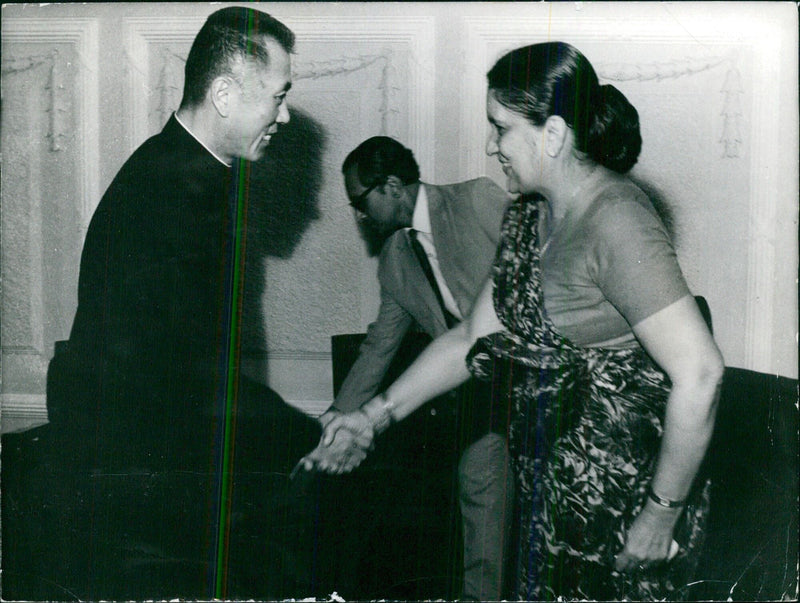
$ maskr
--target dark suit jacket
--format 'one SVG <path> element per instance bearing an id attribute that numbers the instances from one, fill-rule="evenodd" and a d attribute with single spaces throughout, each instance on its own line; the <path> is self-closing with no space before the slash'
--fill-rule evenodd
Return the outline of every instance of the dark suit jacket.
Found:
<path id="1" fill-rule="evenodd" d="M 385 243 L 380 256 L 378 273 L 381 289 L 381 303 L 377 319 L 369 326 L 366 338 L 359 350 L 359 356 L 341 387 L 334 403 L 335 408 L 346 411 L 358 408 L 375 394 L 406 333 L 415 321 L 432 338 L 448 330 L 444 315 L 411 247 L 407 229 L 396 231 Z M 442 274 L 463 316 L 469 315 L 478 293 L 486 281 L 496 251 L 503 214 L 508 204 L 508 195 L 489 178 L 479 178 L 465 182 L 439 186 L 424 184 L 427 196 L 433 237 Z"/>
<path id="2" fill-rule="evenodd" d="M 51 427 L 61 444 L 49 447 L 63 452 L 52 466 L 51 492 L 61 492 L 51 507 L 70 511 L 48 528 L 80 530 L 69 535 L 51 536 L 52 540 L 75 539 L 51 565 L 59 583 L 68 584 L 88 598 L 210 596 L 208 575 L 224 549 L 232 587 L 243 597 L 305 594 L 310 587 L 311 560 L 288 564 L 293 548 L 312 524 L 300 515 L 305 498 L 290 487 L 287 475 L 300 456 L 315 446 L 320 434 L 319 423 L 286 405 L 273 390 L 238 375 L 236 324 L 242 291 L 241 275 L 246 252 L 237 219 L 246 211 L 248 187 L 238 187 L 237 165 L 230 169 L 218 161 L 172 117 L 163 129 L 137 149 L 120 170 L 100 202 L 89 227 L 81 259 L 78 308 L 68 345 L 53 358 L 48 373 L 48 405 Z M 218 542 L 221 518 L 227 510 L 227 542 Z M 65 476 L 79 475 L 77 487 L 60 487 Z M 82 554 L 91 561 L 72 564 Z"/>
<path id="3" fill-rule="evenodd" d="M 224 395 L 233 358 L 229 357 L 229 329 L 233 314 L 233 279 L 237 255 L 234 234 L 237 206 L 247 201 L 233 185 L 232 171 L 209 154 L 172 116 L 162 132 L 146 141 L 125 163 L 102 198 L 90 224 L 83 249 L 79 281 L 78 307 L 65 359 L 56 357 L 50 371 L 56 391 L 49 401 L 52 422 L 97 435 L 108 447 L 97 451 L 97 463 L 116 461 L 157 463 L 153 454 L 180 462 L 169 442 L 193 445 L 193 453 L 213 448 L 212 418 L 224 416 Z M 59 396 L 69 382 L 69 396 Z"/>

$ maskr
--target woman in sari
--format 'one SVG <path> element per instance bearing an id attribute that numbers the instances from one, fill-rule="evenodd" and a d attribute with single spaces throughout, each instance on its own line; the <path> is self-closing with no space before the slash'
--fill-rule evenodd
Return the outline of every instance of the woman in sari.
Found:
<path id="1" fill-rule="evenodd" d="M 509 406 L 509 443 L 517 485 L 516 597 L 522 600 L 584 599 L 649 600 L 680 598 L 695 569 L 708 507 L 708 484 L 696 478 L 711 437 L 723 367 L 722 358 L 681 273 L 670 237 L 647 196 L 625 176 L 637 160 L 641 145 L 637 112 L 615 87 L 601 84 L 588 60 L 568 43 L 550 42 L 517 49 L 502 57 L 488 73 L 487 116 L 492 130 L 485 150 L 501 162 L 509 192 L 521 195 L 506 214 L 494 269 L 469 319 L 434 341 L 394 384 L 355 413 L 337 418 L 325 429 L 328 442 L 339 428 L 377 434 L 431 398 L 454 387 L 472 374 L 495 383 L 494 403 Z"/>

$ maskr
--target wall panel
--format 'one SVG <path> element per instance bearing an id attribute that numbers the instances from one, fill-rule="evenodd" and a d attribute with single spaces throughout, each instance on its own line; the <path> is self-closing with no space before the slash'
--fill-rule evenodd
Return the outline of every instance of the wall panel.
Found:
<path id="1" fill-rule="evenodd" d="M 46 416 L 45 401 L 46 372 L 54 341 L 67 338 L 75 307 L 74 291 L 82 236 L 91 213 L 91 200 L 97 196 L 97 142 L 98 130 L 97 99 L 97 22 L 92 19 L 23 19 L 2 21 L 2 93 L 3 97 L 2 130 L 3 168 L 2 175 L 2 400 L 4 428 L 13 428 L 15 421 L 30 417 L 41 419 Z"/>
<path id="2" fill-rule="evenodd" d="M 294 86 L 288 98 L 293 120 L 275 137 L 267 157 L 252 168 L 242 348 L 247 371 L 308 412 L 319 412 L 331 401 L 330 335 L 364 331 L 379 307 L 376 261 L 366 255 L 342 186 L 340 168 L 346 153 L 369 135 L 394 135 L 415 151 L 424 179 L 441 183 L 483 175 L 505 182 L 495 160 L 486 156 L 485 73 L 500 53 L 515 46 L 550 39 L 569 40 L 586 53 L 604 80 L 618 86 L 639 109 L 645 146 L 633 176 L 672 207 L 680 260 L 693 291 L 707 297 L 713 310 L 717 337 L 729 365 L 797 377 L 797 45 L 796 12 L 792 3 L 524 3 L 280 3 L 265 6 L 295 31 Z M 204 17 L 221 5 L 204 2 L 4 5 L 2 29 L 2 376 L 1 389 L 4 430 L 18 418 L 44 418 L 44 380 L 54 341 L 67 338 L 75 310 L 79 254 L 88 222 L 105 188 L 129 153 L 160 128 L 181 100 L 184 60 Z"/>

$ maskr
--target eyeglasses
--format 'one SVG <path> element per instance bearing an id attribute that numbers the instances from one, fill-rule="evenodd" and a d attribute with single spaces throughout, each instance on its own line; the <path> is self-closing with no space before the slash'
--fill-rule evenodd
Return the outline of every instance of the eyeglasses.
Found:
<path id="1" fill-rule="evenodd" d="M 374 189 L 383 184 L 382 182 L 378 181 L 366 189 L 360 194 L 350 199 L 350 204 L 353 208 L 362 213 L 366 213 L 367 203 L 367 197 Z"/>

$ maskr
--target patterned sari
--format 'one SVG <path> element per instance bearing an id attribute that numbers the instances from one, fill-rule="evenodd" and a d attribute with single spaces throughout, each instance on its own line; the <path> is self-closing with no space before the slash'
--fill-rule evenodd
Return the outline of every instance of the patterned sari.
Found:
<path id="1" fill-rule="evenodd" d="M 510 207 L 504 220 L 501 242 L 494 268 L 494 306 L 506 330 L 478 339 L 467 359 L 471 371 L 479 378 L 503 382 L 503 401 L 510 407 L 509 441 L 517 485 L 516 527 L 518 531 L 516 570 L 517 597 L 521 600 L 680 600 L 695 569 L 708 507 L 708 482 L 696 485 L 674 534 L 681 548 L 674 559 L 634 573 L 613 570 L 615 555 L 623 548 L 627 529 L 642 509 L 655 468 L 670 381 L 641 348 L 623 349 L 579 348 L 557 333 L 544 311 L 537 235 L 538 203 L 519 201 Z"/>

